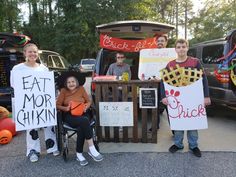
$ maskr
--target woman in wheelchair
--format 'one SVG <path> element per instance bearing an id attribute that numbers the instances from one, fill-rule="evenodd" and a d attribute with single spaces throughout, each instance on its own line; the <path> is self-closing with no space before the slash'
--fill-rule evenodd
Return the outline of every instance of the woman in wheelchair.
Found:
<path id="1" fill-rule="evenodd" d="M 88 162 L 82 154 L 83 150 L 84 143 L 85 139 L 88 144 L 89 148 L 88 153 L 93 159 L 93 160 L 98 162 L 103 160 L 103 156 L 97 151 L 94 145 L 92 137 L 92 130 L 90 126 L 89 118 L 86 114 L 87 109 L 91 106 L 91 102 L 87 93 L 82 85 L 84 84 L 85 80 L 85 78 L 82 79 L 78 74 L 73 74 L 73 72 L 71 72 L 65 76 L 64 77 L 64 88 L 62 88 L 58 96 L 56 104 L 58 109 L 64 112 L 65 112 L 65 122 L 67 122 L 72 128 L 76 128 L 77 130 L 76 160 L 78 160 L 79 161 L 81 166 L 84 166 L 88 164 Z M 84 110 L 82 111 L 85 113 L 80 116 L 73 116 L 70 111 L 71 109 L 71 101 L 77 102 L 80 103 L 84 103 Z M 61 79 L 61 82 L 63 82 L 63 79 Z"/>

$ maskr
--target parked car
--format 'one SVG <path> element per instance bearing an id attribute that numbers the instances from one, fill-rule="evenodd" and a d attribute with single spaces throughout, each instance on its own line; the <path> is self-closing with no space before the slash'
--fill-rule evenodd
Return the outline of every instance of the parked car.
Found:
<path id="1" fill-rule="evenodd" d="M 79 67 L 80 72 L 84 73 L 91 72 L 94 70 L 95 62 L 96 64 L 96 59 L 91 58 L 87 58 L 85 59 L 81 59 L 81 61 Z"/>
<path id="2" fill-rule="evenodd" d="M 236 43 L 236 29 L 229 31 L 225 38 L 222 38 L 214 40 L 207 41 L 200 43 L 191 46 L 188 52 L 188 55 L 199 58 L 201 61 L 208 79 L 210 94 L 211 100 L 212 98 L 213 103 L 218 104 L 224 104 L 236 108 L 236 85 L 232 81 L 230 74 L 236 74 L 236 67 L 231 71 L 234 73 L 226 72 L 219 72 L 218 67 L 222 62 L 222 60 L 217 60 L 227 55 L 232 50 L 236 51 L 234 48 Z M 229 66 L 236 63 L 236 57 L 227 65 Z"/>
<path id="3" fill-rule="evenodd" d="M 9 33 L 0 33 L 0 88 L 0 105 L 3 106 L 11 108 L 11 95 L 13 90 L 10 86 L 10 72 L 14 65 L 18 64 L 19 63 L 24 62 L 23 49 L 24 45 L 26 45 L 30 41 L 27 36 L 21 35 L 17 35 Z M 69 66 L 68 62 L 58 53 L 52 51 L 44 50 L 39 50 L 39 58 L 38 62 L 43 64 L 47 66 L 50 70 L 54 71 L 56 77 L 59 73 L 59 72 L 68 70 L 68 66 Z"/>
<path id="4" fill-rule="evenodd" d="M 174 26 L 167 24 L 155 22 L 138 20 L 134 20 L 130 21 L 121 21 L 113 22 L 96 26 L 96 31 L 102 35 L 109 35 L 109 37 L 114 37 L 123 40 L 142 40 L 155 37 L 156 36 L 169 33 L 170 31 L 174 29 Z M 131 68 L 131 73 L 132 79 L 138 79 L 139 54 L 139 49 L 132 51 L 127 51 L 125 47 L 125 42 L 122 46 L 118 43 L 114 44 L 110 43 L 110 45 L 107 41 L 106 47 L 101 48 L 98 52 L 96 59 L 95 70 L 95 75 L 105 75 L 107 71 L 110 64 L 115 62 L 115 54 L 119 51 L 123 52 L 127 58 L 124 62 L 129 64 Z M 117 50 L 113 49 L 111 51 L 110 46 L 116 46 Z M 144 46 L 144 44 L 139 44 Z M 102 43 L 100 40 L 100 44 Z M 148 48 L 147 44 L 146 48 Z M 138 46 L 136 47 L 140 47 L 142 46 Z M 143 49 L 146 47 L 141 48 Z"/>

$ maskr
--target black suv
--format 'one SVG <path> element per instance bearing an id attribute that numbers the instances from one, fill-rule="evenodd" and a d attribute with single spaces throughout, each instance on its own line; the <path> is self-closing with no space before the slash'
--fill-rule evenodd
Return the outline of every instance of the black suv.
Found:
<path id="1" fill-rule="evenodd" d="M 12 89 L 10 86 L 10 72 L 13 66 L 24 61 L 24 58 L 22 50 L 25 44 L 29 43 L 31 41 L 30 40 L 27 36 L 8 33 L 0 33 L 0 105 L 9 108 L 11 108 L 11 97 Z M 43 63 L 45 65 L 51 70 L 55 71 L 56 76 L 58 72 L 68 70 L 69 66 L 68 62 L 58 53 L 51 51 L 43 50 L 39 50 L 39 63 Z"/>
<path id="2" fill-rule="evenodd" d="M 208 79 L 209 86 L 210 92 L 210 96 L 213 102 L 217 104 L 226 104 L 227 106 L 236 107 L 236 86 L 233 82 L 231 75 L 236 75 L 236 66 L 229 72 L 219 72 L 218 67 L 223 62 L 219 59 L 227 56 L 231 50 L 235 52 L 231 54 L 236 54 L 236 47 L 235 49 L 236 41 L 236 29 L 229 31 L 225 38 L 202 42 L 191 46 L 188 52 L 188 55 L 199 58 L 201 61 Z M 229 67 L 236 64 L 236 58 L 233 58 L 227 67 Z"/>

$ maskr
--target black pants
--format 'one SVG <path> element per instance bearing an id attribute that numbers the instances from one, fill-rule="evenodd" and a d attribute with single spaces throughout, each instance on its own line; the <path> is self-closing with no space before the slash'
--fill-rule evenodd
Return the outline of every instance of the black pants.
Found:
<path id="1" fill-rule="evenodd" d="M 92 138 L 92 129 L 91 129 L 88 115 L 86 114 L 82 116 L 73 116 L 69 114 L 66 114 L 65 121 L 66 122 L 73 128 L 76 128 L 77 130 L 77 141 L 76 150 L 78 153 L 82 153 L 83 152 L 83 148 L 85 139 L 87 140 Z"/>

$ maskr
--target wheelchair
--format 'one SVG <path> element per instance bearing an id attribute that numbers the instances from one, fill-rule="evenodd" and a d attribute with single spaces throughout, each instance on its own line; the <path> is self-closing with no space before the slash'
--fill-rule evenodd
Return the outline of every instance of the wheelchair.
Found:
<path id="1" fill-rule="evenodd" d="M 56 129 L 57 138 L 58 148 L 65 162 L 68 160 L 69 150 L 69 139 L 74 135 L 77 133 L 77 129 L 70 127 L 68 123 L 65 122 L 65 113 L 61 112 L 63 111 L 58 111 L 57 116 L 57 131 Z M 99 145 L 98 140 L 96 134 L 96 128 L 95 109 L 91 107 L 87 110 L 87 112 L 86 113 L 90 119 L 90 126 L 92 130 L 92 137 L 95 148 L 99 151 Z"/>

